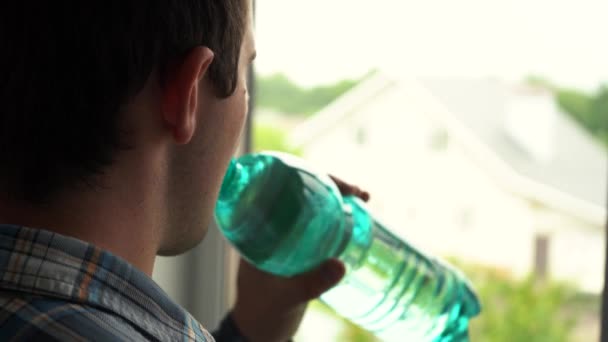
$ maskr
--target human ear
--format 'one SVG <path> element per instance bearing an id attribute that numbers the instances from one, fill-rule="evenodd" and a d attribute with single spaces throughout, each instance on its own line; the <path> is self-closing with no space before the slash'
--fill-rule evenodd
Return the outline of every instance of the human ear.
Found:
<path id="1" fill-rule="evenodd" d="M 167 128 L 170 130 L 176 144 L 185 144 L 189 143 L 193 136 L 195 131 L 197 118 L 197 111 L 200 104 L 198 95 L 200 82 L 206 74 L 214 57 L 214 53 L 207 47 L 199 46 L 192 49 L 182 58 L 172 63 L 166 72 L 162 95 L 162 110 L 163 120 Z"/>

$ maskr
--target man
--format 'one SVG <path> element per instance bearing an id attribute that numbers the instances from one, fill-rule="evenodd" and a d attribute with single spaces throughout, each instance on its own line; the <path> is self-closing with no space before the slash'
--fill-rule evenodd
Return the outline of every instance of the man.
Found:
<path id="1" fill-rule="evenodd" d="M 0 340 L 214 340 L 201 325 L 165 295 L 150 278 L 156 255 L 177 255 L 193 247 L 205 236 L 226 167 L 236 148 L 246 116 L 248 97 L 246 85 L 247 68 L 255 56 L 250 3 L 246 0 L 114 0 L 108 1 L 21 1 L 0 3 L 0 106 Z M 219 341 L 286 341 L 296 332 L 308 301 L 335 285 L 345 272 L 342 263 L 331 259 L 312 272 L 289 279 L 274 278 L 242 262 L 237 283 L 237 303 L 216 334 Z M 341 191 L 368 197 L 357 188 L 341 183 Z"/>

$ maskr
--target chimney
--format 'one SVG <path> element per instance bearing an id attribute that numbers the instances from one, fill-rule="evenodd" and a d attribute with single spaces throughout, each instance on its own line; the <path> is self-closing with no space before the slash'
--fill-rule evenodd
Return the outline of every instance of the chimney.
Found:
<path id="1" fill-rule="evenodd" d="M 513 89 L 509 95 L 506 110 L 505 124 L 504 127 L 507 135 L 516 145 L 527 153 L 530 158 L 537 162 L 544 163 L 549 162 L 552 158 L 554 154 L 555 130 L 557 115 L 557 106 L 551 92 L 542 88 L 530 86 L 520 86 Z"/>

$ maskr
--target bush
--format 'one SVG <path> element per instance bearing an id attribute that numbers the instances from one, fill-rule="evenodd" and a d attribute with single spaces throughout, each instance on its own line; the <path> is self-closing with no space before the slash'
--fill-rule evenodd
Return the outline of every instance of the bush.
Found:
<path id="1" fill-rule="evenodd" d="M 482 311 L 480 315 L 472 319 L 470 323 L 470 341 L 515 342 L 553 342 L 570 341 L 576 322 L 575 318 L 584 312 L 597 312 L 597 306 L 595 302 L 575 292 L 573 288 L 567 285 L 555 282 L 539 282 L 530 277 L 523 279 L 515 279 L 510 277 L 508 273 L 489 267 L 468 265 L 457 262 L 452 262 L 467 274 L 476 288 L 482 304 Z M 374 342 L 378 340 L 370 333 L 343 319 L 345 328 L 340 337 L 340 341 Z"/>
<path id="2" fill-rule="evenodd" d="M 570 115 L 583 127 L 607 147 L 608 147 L 608 87 L 603 87 L 594 95 L 589 95 L 575 90 L 563 89 L 556 91 L 556 100 L 561 109 Z"/>
<path id="3" fill-rule="evenodd" d="M 269 76 L 263 76 L 257 77 L 257 105 L 261 108 L 269 109 L 280 112 L 287 115 L 299 115 L 308 116 L 313 114 L 324 108 L 341 95 L 349 90 L 361 81 L 359 80 L 343 80 L 330 85 L 319 86 L 311 88 L 303 88 L 293 82 L 281 73 Z"/>
<path id="4" fill-rule="evenodd" d="M 300 156 L 303 154 L 301 149 L 291 147 L 287 140 L 287 136 L 285 132 L 270 125 L 258 123 L 254 123 L 253 132 L 253 151 L 256 152 L 267 150 L 279 151 L 289 153 Z"/>
<path id="5" fill-rule="evenodd" d="M 469 276 L 476 288 L 482 304 L 482 311 L 480 315 L 472 320 L 470 328 L 471 341 L 486 341 L 505 342 L 520 341 L 551 342 L 569 341 L 575 325 L 575 313 L 568 308 L 574 303 L 576 292 L 570 287 L 562 283 L 537 281 L 532 276 L 522 279 L 513 279 L 506 273 L 495 269 L 479 266 L 464 266 L 459 264 L 460 268 Z"/>

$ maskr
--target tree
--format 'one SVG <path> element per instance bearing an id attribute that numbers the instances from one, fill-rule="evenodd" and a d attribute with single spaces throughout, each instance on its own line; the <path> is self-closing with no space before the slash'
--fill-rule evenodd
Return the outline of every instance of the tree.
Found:
<path id="1" fill-rule="evenodd" d="M 579 91 L 568 89 L 557 90 L 556 97 L 557 102 L 561 109 L 572 116 L 577 121 L 586 127 L 591 122 L 591 110 L 593 101 L 593 97 Z"/>
<path id="2" fill-rule="evenodd" d="M 552 91 L 555 95 L 557 103 L 562 110 L 569 115 L 592 135 L 598 139 L 601 143 L 608 148 L 608 86 L 603 86 L 594 94 L 588 94 L 577 90 L 560 87 L 541 77 L 535 76 L 531 76 L 525 81 L 529 84 L 545 88 Z"/>
<path id="3" fill-rule="evenodd" d="M 538 281 L 531 276 L 524 278 L 514 278 L 504 271 L 484 266 L 465 264 L 455 262 L 469 277 L 476 288 L 482 305 L 482 313 L 471 321 L 470 329 L 471 341 L 484 341 L 503 342 L 520 341 L 551 342 L 569 341 L 575 325 L 577 314 L 574 309 L 576 302 L 576 293 L 573 288 L 561 283 L 550 281 Z"/>
<path id="4" fill-rule="evenodd" d="M 287 139 L 286 133 L 281 130 L 269 125 L 267 125 L 255 122 L 253 129 L 253 148 L 254 152 L 269 150 L 285 152 L 300 156 L 301 156 L 302 152 L 301 150 L 290 146 Z"/>
<path id="5" fill-rule="evenodd" d="M 552 342 L 562 342 L 571 341 L 572 334 L 576 323 L 576 318 L 585 314 L 598 312 L 597 298 L 587 298 L 579 294 L 571 287 L 561 283 L 548 281 L 544 282 L 536 281 L 532 276 L 521 279 L 512 277 L 507 273 L 501 270 L 484 266 L 467 264 L 452 260 L 452 262 L 470 278 L 476 289 L 482 304 L 482 311 L 480 315 L 472 319 L 470 323 L 470 341 L 510 342 L 517 341 Z M 344 329 L 340 337 L 340 341 L 351 341 L 372 342 L 379 341 L 372 334 L 343 319 L 344 323 Z M 332 313 L 331 309 L 321 309 L 328 313 Z"/>
<path id="6" fill-rule="evenodd" d="M 604 86 L 599 90 L 592 103 L 590 107 L 590 112 L 588 126 L 591 131 L 602 140 L 608 147 L 608 86 Z"/>
<path id="7" fill-rule="evenodd" d="M 337 98 L 360 82 L 360 80 L 345 80 L 337 82 L 333 84 L 308 88 L 304 88 L 299 86 L 282 74 L 275 74 L 267 77 L 261 76 L 257 77 L 257 105 L 262 108 L 271 109 L 289 115 L 302 115 L 306 116 L 314 114 L 329 104 Z"/>

